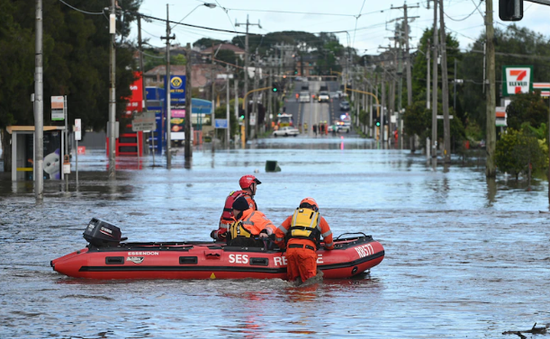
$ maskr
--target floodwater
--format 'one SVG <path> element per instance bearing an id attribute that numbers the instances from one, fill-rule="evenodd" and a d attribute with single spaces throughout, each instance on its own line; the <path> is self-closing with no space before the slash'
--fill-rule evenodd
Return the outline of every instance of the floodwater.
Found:
<path id="1" fill-rule="evenodd" d="M 530 329 L 533 325 L 550 323 L 549 293 L 550 263 L 547 182 L 535 180 L 531 188 L 501 176 L 489 184 L 484 177 L 484 160 L 463 162 L 457 157 L 449 168 L 427 166 L 424 156 L 404 150 L 381 149 L 371 140 L 335 137 L 317 138 L 290 138 L 265 139 L 245 150 L 211 150 L 209 145 L 194 150 L 192 163 L 184 163 L 182 152 L 175 154 L 172 170 L 152 166 L 152 158 L 122 161 L 115 180 L 107 180 L 107 160 L 102 150 L 79 156 L 79 184 L 75 184 L 74 165 L 68 192 L 64 183 L 46 181 L 44 203 L 36 204 L 30 183 L 11 183 L 9 173 L 0 173 L 0 338 L 326 338 L 501 338 L 504 331 Z M 294 287 L 282 280 L 96 281 L 68 278 L 51 270 L 49 261 L 85 246 L 82 231 L 93 216 L 117 224 L 130 241 L 206 240 L 217 224 L 227 193 L 238 188 L 237 181 L 243 174 L 255 174 L 262 182 L 255 197 L 260 209 L 278 225 L 306 195 L 315 198 L 334 233 L 359 232 L 370 234 L 384 245 L 387 257 L 367 275 L 358 279 L 330 280 L 308 288 Z M 277 160 L 282 172 L 265 173 L 265 160 Z M 156 156 L 156 165 L 164 166 L 164 158 Z"/>

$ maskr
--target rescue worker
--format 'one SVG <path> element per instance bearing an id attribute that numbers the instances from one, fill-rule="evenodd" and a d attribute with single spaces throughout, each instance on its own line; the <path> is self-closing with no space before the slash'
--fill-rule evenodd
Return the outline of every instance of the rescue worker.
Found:
<path id="1" fill-rule="evenodd" d="M 232 206 L 235 222 L 229 227 L 228 242 L 227 240 L 229 246 L 237 246 L 260 247 L 264 246 L 263 239 L 267 240 L 269 236 L 275 232 L 275 226 L 262 212 L 252 209 L 244 196 L 242 196 L 235 200 Z"/>
<path id="2" fill-rule="evenodd" d="M 246 199 L 251 209 L 257 210 L 257 205 L 254 199 L 257 187 L 261 183 L 254 175 L 246 175 L 240 178 L 239 183 L 241 190 L 231 192 L 225 201 L 224 208 L 220 220 L 218 230 L 213 230 L 210 235 L 214 240 L 221 241 L 226 241 L 227 232 L 229 227 L 235 220 L 232 211 L 232 206 L 234 202 L 237 199 L 242 196 Z"/>
<path id="3" fill-rule="evenodd" d="M 334 248 L 332 232 L 326 220 L 319 214 L 318 205 L 314 199 L 309 197 L 303 199 L 293 215 L 289 216 L 277 229 L 275 233 L 275 240 L 279 247 L 284 240 L 283 247 L 286 243 L 287 275 L 288 281 L 293 281 L 300 277 L 302 283 L 311 278 L 317 276 L 317 249 L 319 249 L 321 235 L 324 241 L 324 249 L 331 250 Z"/>

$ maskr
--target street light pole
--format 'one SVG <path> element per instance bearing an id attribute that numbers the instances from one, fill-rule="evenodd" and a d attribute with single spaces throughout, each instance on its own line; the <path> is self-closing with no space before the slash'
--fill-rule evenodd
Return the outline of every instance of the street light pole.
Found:
<path id="1" fill-rule="evenodd" d="M 170 40 L 175 39 L 175 35 L 170 36 L 171 30 L 169 23 L 169 6 L 167 3 L 167 12 L 166 33 L 166 37 L 160 37 L 166 40 L 166 85 L 165 89 L 166 93 L 166 119 L 167 133 L 166 148 L 167 168 L 171 170 L 171 81 L 170 58 Z"/>
<path id="2" fill-rule="evenodd" d="M 256 24 L 251 24 L 249 21 L 249 16 L 247 15 L 246 25 L 245 46 L 245 60 L 244 77 L 245 75 L 244 82 L 244 94 L 248 93 L 248 79 L 249 57 L 249 40 L 248 38 L 249 26 L 257 25 L 260 29 L 262 28 L 259 22 Z M 245 129 L 245 135 L 244 137 L 245 143 L 248 138 L 249 128 L 249 122 L 248 103 L 244 103 L 245 115 L 244 123 Z M 236 22 L 234 27 L 238 27 L 242 24 Z"/>
<path id="3" fill-rule="evenodd" d="M 37 202 L 41 202 L 43 199 L 43 119 L 43 39 L 42 41 L 43 32 L 42 0 L 36 0 L 36 22 L 35 55 L 35 87 L 34 106 L 35 128 L 35 149 L 34 170 L 35 192 L 35 197 Z"/>
<path id="4" fill-rule="evenodd" d="M 111 0 L 110 25 L 111 42 L 110 47 L 110 85 L 109 108 L 109 179 L 115 179 L 116 175 L 116 164 L 115 153 L 116 135 L 115 131 L 116 125 L 116 56 L 115 46 L 116 38 L 116 29 L 115 0 Z"/>
<path id="5" fill-rule="evenodd" d="M 167 33 L 166 37 L 161 37 L 161 39 L 166 39 L 167 43 L 166 48 L 166 92 L 167 120 L 167 146 L 166 150 L 167 162 L 167 168 L 171 169 L 171 95 L 170 90 L 171 86 L 170 71 L 170 40 L 175 39 L 175 34 L 170 37 L 171 29 L 182 22 L 184 20 L 199 7 L 204 6 L 212 9 L 216 7 L 216 4 L 210 3 L 205 3 L 198 5 L 184 17 L 171 27 L 170 27 L 168 3 L 167 6 Z M 191 86 L 186 86 L 186 96 L 185 137 L 185 159 L 189 158 L 192 156 L 190 144 L 189 142 L 191 138 L 190 127 L 190 122 L 192 117 L 191 108 L 191 95 L 187 95 L 191 92 Z M 186 84 L 190 84 L 190 80 L 191 74 L 190 67 L 186 67 Z M 191 50 L 188 43 L 187 64 L 191 63 Z"/>

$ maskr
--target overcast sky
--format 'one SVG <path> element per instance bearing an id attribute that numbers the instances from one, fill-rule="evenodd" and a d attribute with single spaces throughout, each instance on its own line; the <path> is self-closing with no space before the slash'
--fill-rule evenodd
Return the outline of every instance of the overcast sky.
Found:
<path id="1" fill-rule="evenodd" d="M 380 54 L 379 46 L 388 46 L 396 20 L 404 16 L 403 9 L 392 9 L 392 7 L 402 7 L 405 2 L 381 0 L 211 0 L 217 7 L 213 9 L 203 6 L 204 1 L 194 0 L 170 0 L 166 2 L 155 0 L 143 0 L 140 13 L 166 19 L 168 3 L 170 20 L 177 22 L 183 19 L 183 23 L 234 31 L 245 32 L 245 26 L 235 27 L 235 22 L 245 23 L 248 15 L 251 24 L 261 24 L 261 29 L 257 26 L 250 26 L 250 33 L 261 34 L 286 30 L 306 31 L 312 33 L 338 31 L 348 31 L 337 35 L 343 45 L 357 48 L 359 54 Z M 461 49 L 465 49 L 484 32 L 483 16 L 486 4 L 477 0 L 444 0 L 446 32 L 452 35 L 460 42 Z M 433 24 L 433 4 L 431 0 L 429 10 L 427 0 L 419 2 L 407 1 L 409 18 L 416 17 L 411 23 L 411 50 L 415 49 L 424 30 Z M 524 19 L 516 23 L 550 38 L 550 6 L 524 2 Z M 172 31 L 176 36 L 175 42 L 184 45 L 188 42 L 192 43 L 204 37 L 229 40 L 236 34 L 211 31 L 186 27 L 177 25 Z M 150 44 L 156 47 L 161 47 L 166 43 L 159 38 L 166 35 L 166 24 L 157 20 L 152 22 L 142 22 L 142 37 L 149 40 Z M 498 14 L 498 0 L 493 0 L 495 27 L 504 28 L 512 23 L 500 21 Z M 132 37 L 137 38 L 137 24 L 132 31 Z"/>

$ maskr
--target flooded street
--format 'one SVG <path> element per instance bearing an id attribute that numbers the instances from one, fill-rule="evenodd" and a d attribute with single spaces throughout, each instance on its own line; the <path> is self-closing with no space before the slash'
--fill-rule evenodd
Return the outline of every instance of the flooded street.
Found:
<path id="1" fill-rule="evenodd" d="M 548 278 L 550 274 L 548 182 L 535 180 L 530 191 L 524 183 L 499 176 L 493 184 L 486 181 L 484 172 L 485 160 L 462 163 L 457 157 L 449 168 L 427 166 L 425 156 L 405 150 L 380 149 L 373 140 L 332 136 L 321 138 L 308 137 L 264 139 L 244 150 L 211 150 L 209 145 L 194 150 L 192 163 L 185 163 L 182 149 L 175 155 L 171 170 L 152 166 L 152 158 L 120 161 L 116 180 L 108 180 L 105 151 L 92 151 L 79 157 L 79 184 L 75 184 L 74 163 L 68 193 L 63 182 L 46 180 L 44 203 L 36 205 L 31 182 L 11 182 L 10 173 L 0 172 L 0 281 L 1 307 L 0 338 L 295 338 L 339 338 L 343 337 L 378 338 L 518 338 L 501 334 L 507 330 L 529 330 L 533 325 L 550 323 Z M 210 231 L 216 229 L 226 196 L 238 187 L 238 180 L 244 174 L 254 174 L 262 181 L 255 198 L 259 208 L 278 226 L 294 210 L 304 196 L 315 197 L 334 234 L 361 232 L 371 235 L 385 247 L 386 258 L 364 278 L 344 280 L 327 280 L 315 287 L 297 288 L 282 280 L 94 281 L 64 277 L 50 268 L 50 260 L 85 247 L 82 231 L 93 216 L 117 224 L 129 241 L 178 241 L 209 240 Z M 282 172 L 265 173 L 266 160 L 277 160 Z M 155 164 L 164 166 L 165 160 L 157 155 Z"/>

